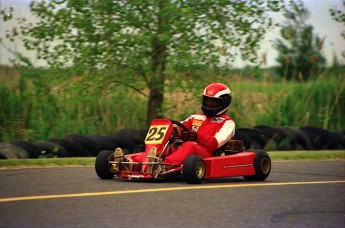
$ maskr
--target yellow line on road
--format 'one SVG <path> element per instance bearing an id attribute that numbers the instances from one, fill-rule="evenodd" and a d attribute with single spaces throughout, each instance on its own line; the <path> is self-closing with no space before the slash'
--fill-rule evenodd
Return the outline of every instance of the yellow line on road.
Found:
<path id="1" fill-rule="evenodd" d="M 30 196 L 18 197 L 4 198 L 0 198 L 0 203 L 18 201 L 41 200 L 48 199 L 79 197 L 101 196 L 108 195 L 119 195 L 123 194 L 144 193 L 160 192 L 169 191 L 175 191 L 192 190 L 199 189 L 197 190 L 205 189 L 228 188 L 251 187 L 279 186 L 296 185 L 307 185 L 330 184 L 334 184 L 345 183 L 345 180 L 338 180 L 336 181 L 322 181 L 300 182 L 293 182 L 271 183 L 265 183 L 255 184 L 251 183 L 247 184 L 237 184 L 215 185 L 209 185 L 187 186 L 183 187 L 161 188 L 144 189 L 130 190 L 112 191 L 106 192 L 96 192 L 84 193 L 68 194 L 52 195 Z"/>

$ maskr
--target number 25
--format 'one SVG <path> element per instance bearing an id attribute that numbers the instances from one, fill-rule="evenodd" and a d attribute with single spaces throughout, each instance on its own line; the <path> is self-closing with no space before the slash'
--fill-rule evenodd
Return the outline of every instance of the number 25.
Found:
<path id="1" fill-rule="evenodd" d="M 148 135 L 146 139 L 146 141 L 161 141 L 163 138 L 166 132 L 167 128 L 166 126 L 162 126 L 160 127 L 151 127 L 149 130 Z"/>

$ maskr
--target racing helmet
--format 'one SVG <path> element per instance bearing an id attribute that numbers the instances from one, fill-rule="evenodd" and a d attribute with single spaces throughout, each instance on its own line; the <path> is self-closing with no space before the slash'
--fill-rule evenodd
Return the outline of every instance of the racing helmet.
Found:
<path id="1" fill-rule="evenodd" d="M 214 116 L 218 116 L 224 114 L 228 109 L 231 103 L 232 98 L 230 89 L 225 85 L 221 83 L 212 83 L 205 88 L 202 99 L 202 103 L 201 108 L 204 114 L 211 117 Z"/>

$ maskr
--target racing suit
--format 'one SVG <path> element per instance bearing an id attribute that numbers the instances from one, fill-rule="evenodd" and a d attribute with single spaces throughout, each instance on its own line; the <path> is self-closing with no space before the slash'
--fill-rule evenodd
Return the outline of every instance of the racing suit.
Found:
<path id="1" fill-rule="evenodd" d="M 185 159 L 190 155 L 194 154 L 202 156 L 204 158 L 211 157 L 216 150 L 222 146 L 234 136 L 235 132 L 235 124 L 233 120 L 228 116 L 224 115 L 213 117 L 208 117 L 203 114 L 197 114 L 191 116 L 182 122 L 189 130 L 197 132 L 197 138 L 196 142 L 191 141 L 187 141 L 182 144 L 177 150 L 168 156 L 164 159 L 164 163 L 176 164 L 178 165 L 182 164 Z"/>

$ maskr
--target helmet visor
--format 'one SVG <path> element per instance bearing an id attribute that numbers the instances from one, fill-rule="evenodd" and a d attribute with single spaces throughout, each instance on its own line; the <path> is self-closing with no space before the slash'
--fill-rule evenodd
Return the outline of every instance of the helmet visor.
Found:
<path id="1" fill-rule="evenodd" d="M 221 107 L 222 107 L 223 103 L 223 99 L 219 98 L 218 98 L 203 96 L 202 105 L 204 107 L 208 109 L 215 109 Z"/>

